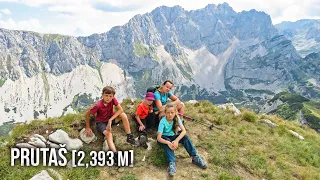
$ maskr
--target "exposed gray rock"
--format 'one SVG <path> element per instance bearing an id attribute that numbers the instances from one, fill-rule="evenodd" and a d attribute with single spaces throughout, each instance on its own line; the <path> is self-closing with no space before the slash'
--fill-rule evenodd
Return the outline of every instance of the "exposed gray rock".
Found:
<path id="1" fill-rule="evenodd" d="M 10 120 L 23 121 L 33 119 L 43 119 L 54 116 L 61 116 L 68 109 L 73 112 L 72 106 L 73 97 L 80 93 L 90 92 L 93 100 L 101 95 L 96 91 L 106 84 L 110 84 L 121 90 L 121 98 L 132 97 L 140 98 L 141 94 L 145 93 L 146 86 L 163 81 L 163 79 L 172 79 L 181 91 L 181 99 L 223 99 L 221 103 L 227 102 L 231 93 L 238 92 L 255 91 L 257 97 L 264 93 L 272 94 L 287 89 L 291 85 L 296 83 L 305 74 L 299 70 L 301 59 L 290 40 L 278 34 L 272 23 L 270 16 L 265 13 L 253 10 L 237 13 L 226 3 L 216 5 L 210 4 L 204 8 L 192 11 L 188 11 L 179 6 L 170 7 L 162 6 L 155 9 L 150 13 L 135 16 L 122 26 L 113 27 L 107 32 L 86 37 L 75 37 L 52 34 L 42 34 L 31 32 L 0 29 L 0 81 L 8 85 L 0 97 L 0 103 L 6 107 L 0 110 L 0 116 Z M 130 83 L 119 85 L 105 75 L 110 74 L 120 74 L 124 79 L 116 78 L 121 82 L 128 80 Z M 121 71 L 108 68 L 108 73 L 103 71 L 103 64 L 107 62 L 118 67 Z M 21 87 L 27 87 L 20 92 L 12 91 Z M 68 75 L 62 80 L 55 80 L 60 76 Z M 86 77 L 90 77 L 93 83 L 89 85 Z M 310 31 L 311 36 L 317 31 Z M 26 112 L 24 107 L 30 107 Z"/>
<path id="2" fill-rule="evenodd" d="M 68 142 L 69 136 L 65 131 L 64 131 L 60 129 L 57 130 L 53 133 L 49 135 L 49 140 L 58 144 L 66 144 L 67 140 Z"/>
<path id="3" fill-rule="evenodd" d="M 54 132 L 54 133 L 49 135 L 49 140 L 58 144 L 65 144 L 68 151 L 74 150 L 78 150 L 83 147 L 83 144 L 81 140 L 79 139 L 71 139 L 66 132 L 60 129 Z"/>
<path id="4" fill-rule="evenodd" d="M 95 141 L 97 138 L 93 132 L 92 131 L 92 136 L 88 136 L 87 137 L 86 132 L 84 127 L 80 132 L 80 134 L 79 134 L 82 141 L 83 141 L 87 144 L 88 144 Z"/>
<path id="5" fill-rule="evenodd" d="M 16 144 L 16 147 L 21 148 L 36 148 L 36 147 L 30 144 L 26 143 L 20 143 Z"/>
<path id="6" fill-rule="evenodd" d="M 28 143 L 34 146 L 41 148 L 45 148 L 46 146 L 45 141 L 44 143 L 41 139 L 34 136 L 35 137 L 31 137 L 29 142 Z"/>
<path id="7" fill-rule="evenodd" d="M 300 122 L 300 123 L 305 125 L 308 124 L 308 123 L 305 118 L 301 110 L 300 109 L 298 116 L 298 122 Z"/>
<path id="8" fill-rule="evenodd" d="M 234 113 L 234 115 L 240 115 L 241 114 L 240 110 L 235 107 L 233 103 L 228 103 L 226 104 L 218 105 L 217 107 L 221 109 L 226 109 L 224 110 L 228 109 L 233 111 Z"/>
<path id="9" fill-rule="evenodd" d="M 47 143 L 50 148 L 54 148 L 58 149 L 62 147 L 61 146 L 55 143 L 48 141 Z"/>
<path id="10" fill-rule="evenodd" d="M 268 102 L 263 106 L 261 107 L 260 112 L 261 113 L 268 113 L 277 109 L 277 107 L 283 104 L 283 103 L 280 99 L 276 99 L 276 100 L 272 102 Z"/>
<path id="11" fill-rule="evenodd" d="M 45 143 L 48 141 L 41 135 L 37 134 L 34 134 L 30 137 L 33 138 L 37 138 L 41 140 L 41 141 Z"/>
<path id="12" fill-rule="evenodd" d="M 39 171 L 41 172 L 37 174 L 30 179 L 31 180 L 54 180 L 48 173 L 46 170 L 41 170 L 43 171 Z"/>
<path id="13" fill-rule="evenodd" d="M 152 147 L 151 142 L 148 142 L 146 143 L 148 147 L 147 148 L 148 151 L 152 150 Z"/>
<path id="14" fill-rule="evenodd" d="M 194 104 L 198 102 L 197 100 L 190 100 L 185 103 L 187 103 Z"/>
<path id="15" fill-rule="evenodd" d="M 69 151 L 74 150 L 78 150 L 83 147 L 83 144 L 81 140 L 79 139 L 71 139 L 71 138 L 67 141 L 66 145 L 66 149 Z"/>
<path id="16" fill-rule="evenodd" d="M 304 57 L 311 53 L 318 52 L 319 52 L 320 44 L 320 20 L 318 19 L 302 19 L 304 20 L 299 20 L 295 22 L 291 22 L 287 21 L 275 25 L 279 32 L 279 34 L 281 34 L 285 35 L 288 39 L 292 40 L 293 44 L 301 56 Z"/>
<path id="17" fill-rule="evenodd" d="M 274 127 L 275 127 L 279 126 L 268 119 L 263 119 L 260 121 L 269 125 L 269 126 L 273 128 Z"/>
<path id="18" fill-rule="evenodd" d="M 289 130 L 289 132 L 290 132 L 295 136 L 302 140 L 304 140 L 304 137 L 299 134 L 296 132 L 292 130 Z"/>
<path id="19" fill-rule="evenodd" d="M 118 170 L 119 174 L 120 173 L 124 172 L 124 168 L 122 167 L 121 166 Z"/>

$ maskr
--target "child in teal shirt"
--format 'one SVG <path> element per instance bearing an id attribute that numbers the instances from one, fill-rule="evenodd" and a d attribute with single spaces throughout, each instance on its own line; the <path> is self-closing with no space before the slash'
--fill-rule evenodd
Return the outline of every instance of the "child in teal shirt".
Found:
<path id="1" fill-rule="evenodd" d="M 177 114 L 177 109 L 175 105 L 170 103 L 165 106 L 165 115 L 160 121 L 158 129 L 157 140 L 165 150 L 166 157 L 169 163 L 169 175 L 173 176 L 176 172 L 176 167 L 175 162 L 176 160 L 174 152 L 178 147 L 179 143 L 183 144 L 183 145 L 189 154 L 192 159 L 192 162 L 202 168 L 207 168 L 206 162 L 198 155 L 196 150 L 194 146 L 188 136 L 186 136 L 186 131 L 182 123 L 182 122 Z M 181 130 L 181 134 L 177 135 L 178 126 Z"/>

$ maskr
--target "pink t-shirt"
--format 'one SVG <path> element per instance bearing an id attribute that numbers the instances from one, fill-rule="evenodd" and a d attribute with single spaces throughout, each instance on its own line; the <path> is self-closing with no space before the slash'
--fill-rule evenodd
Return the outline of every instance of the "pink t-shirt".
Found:
<path id="1" fill-rule="evenodd" d="M 105 104 L 102 98 L 95 106 L 90 109 L 90 113 L 94 115 L 95 114 L 97 113 L 97 115 L 95 119 L 96 122 L 108 122 L 109 119 L 114 115 L 113 106 L 118 106 L 119 103 L 118 102 L 116 98 L 114 97 L 109 103 Z"/>

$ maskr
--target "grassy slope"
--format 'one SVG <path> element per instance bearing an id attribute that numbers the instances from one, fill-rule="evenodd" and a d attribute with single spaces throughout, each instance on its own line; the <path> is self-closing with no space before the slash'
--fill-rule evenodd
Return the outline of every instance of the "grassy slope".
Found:
<path id="1" fill-rule="evenodd" d="M 191 179 L 193 177 L 197 179 L 309 179 L 320 179 L 319 171 L 320 169 L 320 136 L 313 130 L 307 127 L 298 125 L 294 122 L 289 122 L 275 116 L 271 116 L 257 115 L 251 112 L 242 109 L 242 115 L 236 116 L 229 110 L 222 110 L 210 103 L 206 101 L 198 103 L 186 105 L 186 114 L 194 117 L 200 120 L 208 120 L 213 122 L 223 130 L 215 129 L 211 130 L 197 123 L 186 120 L 185 125 L 187 129 L 187 133 L 195 145 L 199 153 L 208 161 L 209 167 L 207 170 L 202 170 L 192 165 L 189 157 L 185 150 L 180 146 L 176 153 L 177 157 L 177 173 L 175 178 Z M 166 161 L 162 150 L 155 141 L 151 141 L 153 148 L 150 152 L 140 148 L 133 148 L 135 152 L 135 166 L 132 168 L 124 168 L 124 172 L 119 173 L 117 167 L 73 168 L 53 167 L 66 179 L 141 179 L 148 178 L 163 179 L 167 177 L 166 165 Z M 8 166 L 10 162 L 10 146 L 33 133 L 40 133 L 47 137 L 46 130 L 52 130 L 61 128 L 67 131 L 74 137 L 78 137 L 78 132 L 84 125 L 83 113 L 76 115 L 68 115 L 61 118 L 50 118 L 45 121 L 34 121 L 27 125 L 20 125 L 15 127 L 11 136 L 1 140 L 9 141 L 9 147 L 0 147 L 0 177 L 6 177 L 3 179 L 26 179 L 31 177 L 39 171 L 49 167 L 20 167 L 17 165 L 13 167 Z M 125 138 L 125 134 L 120 126 L 112 128 L 115 138 L 115 142 L 118 150 L 127 150 L 132 148 L 124 143 Z M 91 149 L 96 150 L 100 150 L 104 138 L 100 135 L 97 141 L 89 145 L 85 145 L 84 151 L 88 153 Z M 132 103 L 126 99 L 122 104 L 129 117 L 134 110 L 134 108 L 139 102 Z M 270 128 L 266 124 L 259 122 L 259 119 L 267 118 L 280 125 L 275 128 Z M 304 141 L 300 140 L 287 131 L 292 129 L 305 137 Z M 147 161 L 143 162 L 141 160 L 145 156 Z M 133 124 L 131 129 L 134 131 Z"/>
<path id="2" fill-rule="evenodd" d="M 318 108 L 320 105 L 319 105 L 320 103 L 310 102 L 306 102 L 305 101 L 304 106 L 310 110 L 314 116 L 318 117 L 319 119 L 320 117 L 320 109 Z"/>
<path id="3" fill-rule="evenodd" d="M 315 130 L 319 130 L 320 128 L 320 103 L 318 102 L 312 101 L 299 95 L 286 92 L 282 92 L 277 94 L 268 102 L 272 102 L 278 99 L 285 103 L 277 107 L 278 108 L 270 113 L 275 114 L 276 114 L 285 119 L 291 121 L 297 121 L 299 116 L 299 112 L 301 111 L 309 126 Z"/>

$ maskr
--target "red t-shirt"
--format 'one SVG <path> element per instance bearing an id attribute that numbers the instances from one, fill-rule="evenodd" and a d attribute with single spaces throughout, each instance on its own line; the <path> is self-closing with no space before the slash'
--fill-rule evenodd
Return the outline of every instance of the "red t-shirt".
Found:
<path id="1" fill-rule="evenodd" d="M 90 113 L 94 115 L 95 114 L 97 113 L 97 115 L 95 119 L 96 122 L 108 122 L 109 119 L 114 115 L 113 106 L 118 106 L 119 103 L 118 102 L 116 98 L 114 97 L 109 103 L 105 104 L 102 98 L 95 106 L 90 109 Z"/>
<path id="2" fill-rule="evenodd" d="M 140 119 L 145 119 L 147 116 L 149 112 L 149 110 L 152 110 L 153 109 L 151 105 L 150 107 L 146 106 L 142 101 L 142 103 L 138 105 L 136 112 L 136 115 L 138 115 Z"/>

